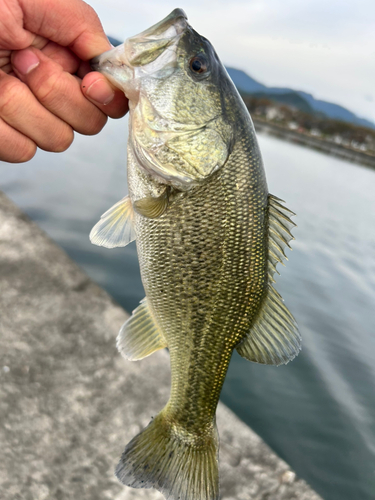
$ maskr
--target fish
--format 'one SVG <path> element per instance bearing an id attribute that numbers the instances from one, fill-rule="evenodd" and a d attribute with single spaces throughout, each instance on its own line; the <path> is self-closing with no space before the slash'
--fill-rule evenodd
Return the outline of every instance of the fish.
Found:
<path id="1" fill-rule="evenodd" d="M 169 500 L 215 500 L 219 498 L 218 452 L 219 440 L 215 417 L 220 394 L 234 349 L 245 359 L 261 364 L 280 365 L 291 361 L 301 350 L 301 339 L 296 321 L 273 286 L 276 266 L 286 258 L 284 249 L 290 246 L 293 214 L 277 196 L 269 195 L 262 158 L 251 118 L 244 103 L 210 42 L 191 27 L 183 10 L 175 9 L 170 15 L 147 30 L 92 60 L 92 68 L 102 73 L 129 98 L 128 194 L 105 213 L 90 233 L 90 239 L 95 244 L 111 248 L 124 246 L 135 239 L 143 284 L 146 295 L 121 329 L 117 339 L 118 350 L 127 360 L 140 360 L 162 348 L 168 348 L 171 368 L 171 391 L 168 403 L 143 431 L 134 437 L 126 447 L 116 470 L 116 476 L 125 485 L 135 488 L 156 488 Z"/>

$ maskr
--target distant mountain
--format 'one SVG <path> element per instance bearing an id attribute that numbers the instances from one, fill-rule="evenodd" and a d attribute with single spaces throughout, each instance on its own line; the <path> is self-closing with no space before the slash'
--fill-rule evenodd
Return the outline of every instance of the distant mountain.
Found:
<path id="1" fill-rule="evenodd" d="M 234 68 L 226 67 L 226 70 L 238 89 L 239 90 L 246 93 L 252 94 L 255 92 L 262 92 L 268 90 L 267 86 L 262 84 L 251 77 L 243 71 Z"/>
<path id="2" fill-rule="evenodd" d="M 297 108 L 302 111 L 307 113 L 314 114 L 315 110 L 306 100 L 295 92 L 287 89 L 276 93 L 264 92 L 257 92 L 250 94 L 253 96 L 259 98 L 267 98 L 285 105 Z"/>
<path id="3" fill-rule="evenodd" d="M 229 67 L 225 68 L 240 92 L 252 95 L 256 97 L 264 97 L 290 106 L 294 106 L 302 111 L 310 113 L 322 113 L 330 118 L 344 121 L 358 125 L 375 129 L 375 123 L 363 118 L 357 117 L 354 113 L 339 105 L 325 101 L 315 99 L 311 94 L 301 91 L 296 91 L 290 88 L 268 87 L 249 76 L 244 71 Z M 109 42 L 114 46 L 118 46 L 122 42 L 108 35 Z"/>
<path id="4" fill-rule="evenodd" d="M 372 122 L 366 119 L 358 117 L 353 113 L 345 108 L 339 105 L 325 101 L 316 99 L 310 94 L 300 91 L 296 92 L 307 101 L 313 108 L 317 112 L 321 112 L 327 116 L 335 118 L 344 121 L 371 128 L 375 128 L 375 124 Z"/>
<path id="5" fill-rule="evenodd" d="M 113 37 L 107 35 L 107 37 L 110 43 L 115 47 L 124 42 L 122 42 Z"/>
<path id="6" fill-rule="evenodd" d="M 306 112 L 310 112 L 322 113 L 330 118 L 340 120 L 358 125 L 375 129 L 375 123 L 363 118 L 358 117 L 354 113 L 339 105 L 325 101 L 316 99 L 310 94 L 302 91 L 298 91 L 288 88 L 268 87 L 249 76 L 244 71 L 233 68 L 227 67 L 228 72 L 240 92 L 260 97 L 263 97 L 294 106 Z"/>

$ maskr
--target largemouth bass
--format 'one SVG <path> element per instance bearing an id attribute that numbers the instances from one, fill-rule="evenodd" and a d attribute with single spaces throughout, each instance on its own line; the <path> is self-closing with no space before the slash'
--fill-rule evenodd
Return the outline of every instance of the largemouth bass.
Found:
<path id="1" fill-rule="evenodd" d="M 263 164 L 251 118 L 235 87 L 209 41 L 192 29 L 182 9 L 176 9 L 164 20 L 116 48 L 94 59 L 93 68 L 105 74 L 112 83 L 124 91 L 130 102 L 128 157 L 129 195 L 104 214 L 90 234 L 93 243 L 109 247 L 124 246 L 135 238 L 146 297 L 119 332 L 118 347 L 124 357 L 131 360 L 140 359 L 168 346 L 171 366 L 171 396 L 165 408 L 126 447 L 115 474 L 124 484 L 137 488 L 157 488 L 169 500 L 213 500 L 219 497 L 218 470 L 218 436 L 215 421 L 215 412 L 233 350 L 250 361 L 276 365 L 286 363 L 297 355 L 300 349 L 300 338 L 295 320 L 272 285 L 277 263 L 283 261 L 285 247 L 291 239 L 292 214 L 279 199 L 268 193 Z"/>

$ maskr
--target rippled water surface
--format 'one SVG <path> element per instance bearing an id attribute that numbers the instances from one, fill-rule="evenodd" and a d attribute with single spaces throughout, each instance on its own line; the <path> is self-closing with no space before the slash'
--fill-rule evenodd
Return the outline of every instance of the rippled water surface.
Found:
<path id="1" fill-rule="evenodd" d="M 276 286 L 298 321 L 303 338 L 303 350 L 298 358 L 286 366 L 278 368 L 253 364 L 234 354 L 221 398 L 327 500 L 369 500 L 375 498 L 375 189 L 375 172 L 317 152 L 261 135 L 259 139 L 265 162 L 270 192 L 285 200 L 288 207 L 297 213 L 295 234 L 296 238 L 286 268 L 282 268 Z M 111 121 L 101 134 L 94 138 L 78 136 L 72 148 L 60 156 L 41 152 L 30 162 L 23 165 L 0 164 L 0 187 L 82 266 L 94 280 L 103 286 L 129 311 L 135 308 L 143 295 L 134 243 L 123 249 L 108 250 L 92 246 L 88 239 L 89 231 L 102 213 L 126 193 L 125 151 L 127 128 L 127 120 Z"/>

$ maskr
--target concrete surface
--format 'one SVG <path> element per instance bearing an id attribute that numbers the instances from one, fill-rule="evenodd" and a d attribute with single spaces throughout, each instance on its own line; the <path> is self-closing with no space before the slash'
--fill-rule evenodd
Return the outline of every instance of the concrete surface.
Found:
<path id="1" fill-rule="evenodd" d="M 126 443 L 164 406 L 169 394 L 169 363 L 166 351 L 159 352 L 140 362 L 127 362 L 116 352 L 115 339 L 119 328 L 126 318 L 126 313 L 101 289 L 90 280 L 47 236 L 0 192 L 0 500 L 98 500 L 163 499 L 156 490 L 135 490 L 121 486 L 114 477 L 113 471 Z M 319 500 L 319 496 L 301 480 L 242 422 L 221 403 L 218 410 L 218 423 L 221 439 L 220 462 L 222 499 L 253 500 Z"/>

